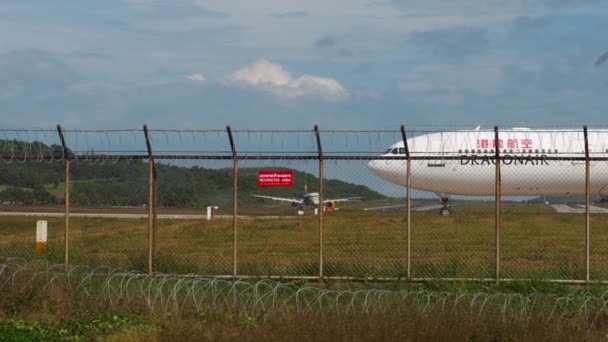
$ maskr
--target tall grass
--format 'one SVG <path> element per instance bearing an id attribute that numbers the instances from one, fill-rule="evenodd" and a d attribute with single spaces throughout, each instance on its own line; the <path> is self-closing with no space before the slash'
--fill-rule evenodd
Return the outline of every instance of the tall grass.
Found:
<path id="1" fill-rule="evenodd" d="M 506 204 L 501 236 L 501 275 L 506 278 L 585 279 L 584 216 L 559 214 L 544 205 Z M 449 218 L 440 217 L 434 212 L 414 212 L 412 217 L 411 270 L 413 278 L 448 277 L 486 278 L 494 276 L 495 243 L 493 209 L 492 204 L 479 203 L 461 207 Z M 406 261 L 405 221 L 403 212 L 364 212 L 350 207 L 324 216 L 324 271 L 326 276 L 379 277 L 404 277 Z M 237 249 L 239 274 L 257 276 L 286 276 L 290 275 L 313 276 L 318 274 L 319 254 L 319 233 L 318 220 L 312 216 L 271 219 L 257 216 L 239 219 Z M 232 219 L 214 220 L 160 220 L 157 228 L 155 262 L 157 271 L 167 273 L 193 273 L 211 275 L 232 274 L 233 240 Z M 70 257 L 73 264 L 106 265 L 143 271 L 147 270 L 147 223 L 146 219 L 72 218 L 70 232 Z M 37 257 L 60 263 L 63 259 L 63 218 L 49 219 L 49 245 L 47 254 L 39 256 L 34 255 L 35 217 L 3 217 L 0 223 L 0 255 L 18 256 L 30 259 Z M 608 245 L 608 225 L 601 215 L 593 215 L 591 225 L 591 277 L 595 280 L 608 279 L 608 253 L 604 246 Z M 265 210 L 266 214 L 290 214 L 289 209 Z M 182 213 L 180 209 L 163 209 L 168 213 Z M 129 208 L 120 208 L 116 212 L 129 212 Z"/>
<path id="2" fill-rule="evenodd" d="M 323 340 L 331 339 L 348 340 L 512 340 L 602 339 L 608 331 L 608 292 L 604 289 L 566 288 L 561 284 L 555 294 L 538 291 L 542 283 L 524 285 L 510 284 L 511 288 L 477 288 L 473 287 L 449 288 L 439 282 L 420 287 L 409 286 L 402 288 L 372 288 L 368 285 L 355 286 L 345 285 L 338 289 L 302 283 L 284 283 L 265 280 L 237 281 L 226 279 L 195 277 L 151 277 L 140 273 L 108 268 L 73 267 L 68 273 L 62 273 L 62 266 L 39 261 L 28 261 L 21 259 L 2 259 L 0 265 L 0 318 L 58 321 L 103 313 L 131 316 L 151 322 L 156 328 L 141 339 L 188 338 L 250 340 L 268 339 Z"/>

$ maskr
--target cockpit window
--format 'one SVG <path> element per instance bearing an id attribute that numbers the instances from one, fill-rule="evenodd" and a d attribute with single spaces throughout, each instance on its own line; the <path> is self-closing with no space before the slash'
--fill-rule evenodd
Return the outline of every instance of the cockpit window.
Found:
<path id="1" fill-rule="evenodd" d="M 398 148 L 393 148 L 391 152 L 393 154 L 398 154 Z"/>
<path id="2" fill-rule="evenodd" d="M 399 154 L 405 154 L 405 148 L 399 148 Z"/>
<path id="3" fill-rule="evenodd" d="M 391 153 L 392 149 L 393 148 L 391 148 L 387 149 L 384 153 L 386 154 Z"/>

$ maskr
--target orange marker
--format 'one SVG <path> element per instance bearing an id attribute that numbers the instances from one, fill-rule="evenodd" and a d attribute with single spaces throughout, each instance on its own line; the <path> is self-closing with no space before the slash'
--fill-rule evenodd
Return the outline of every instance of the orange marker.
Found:
<path id="1" fill-rule="evenodd" d="M 48 230 L 47 229 L 48 225 L 46 220 L 39 220 L 37 221 L 36 230 L 36 238 L 35 253 L 40 254 L 46 250 L 48 234 L 47 235 Z"/>

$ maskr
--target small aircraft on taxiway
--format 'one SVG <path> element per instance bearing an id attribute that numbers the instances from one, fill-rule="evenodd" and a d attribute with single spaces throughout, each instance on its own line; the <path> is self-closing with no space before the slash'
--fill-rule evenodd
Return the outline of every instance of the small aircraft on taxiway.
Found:
<path id="1" fill-rule="evenodd" d="M 293 207 L 296 207 L 301 210 L 306 206 L 316 208 L 320 208 L 320 194 L 317 192 L 307 192 L 307 187 L 305 186 L 304 193 L 301 198 L 290 198 L 278 197 L 262 195 L 252 195 L 252 196 L 260 198 L 270 199 L 276 201 L 290 202 Z M 336 208 L 336 202 L 356 201 L 361 199 L 364 197 L 348 197 L 350 198 L 328 199 L 324 199 L 323 204 L 324 208 Z"/>

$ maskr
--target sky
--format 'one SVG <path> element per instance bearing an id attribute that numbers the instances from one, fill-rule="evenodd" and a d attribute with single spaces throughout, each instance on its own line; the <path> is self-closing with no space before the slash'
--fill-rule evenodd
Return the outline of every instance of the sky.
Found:
<path id="1" fill-rule="evenodd" d="M 263 129 L 310 129 L 315 123 L 326 129 L 397 129 L 402 123 L 410 127 L 528 127 L 608 127 L 607 99 L 608 87 L 608 65 L 600 58 L 608 49 L 608 2 L 597 0 L 335 0 L 331 1 L 129 0 L 84 1 L 68 0 L 3 0 L 0 4 L 0 128 L 51 128 L 60 123 L 67 128 L 140 128 L 144 122 L 152 128 L 223 128 L 227 123 L 236 128 Z"/>

